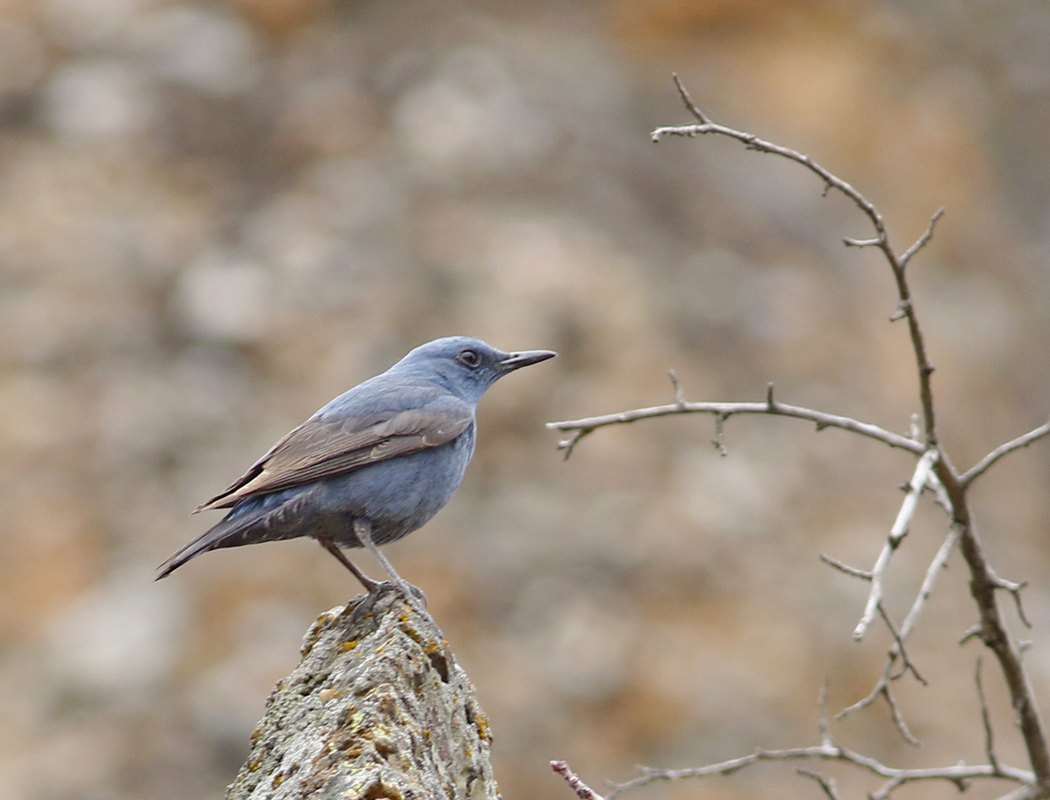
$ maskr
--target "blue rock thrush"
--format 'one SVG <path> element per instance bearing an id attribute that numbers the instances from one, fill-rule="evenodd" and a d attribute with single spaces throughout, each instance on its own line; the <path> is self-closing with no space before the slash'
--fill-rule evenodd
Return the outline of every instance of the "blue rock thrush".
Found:
<path id="1" fill-rule="evenodd" d="M 213 549 L 307 536 L 314 538 L 356 576 L 370 593 L 380 585 L 355 566 L 339 548 L 367 547 L 399 586 L 407 586 L 377 546 L 408 535 L 426 523 L 448 502 L 461 481 L 476 444 L 476 405 L 490 385 L 509 372 L 556 356 L 553 351 L 502 352 L 475 338 L 447 337 L 417 347 L 391 368 L 338 396 L 278 442 L 227 489 L 201 506 L 196 511 L 230 508 L 223 520 L 161 564 L 157 577 L 161 579 L 197 555 Z"/>

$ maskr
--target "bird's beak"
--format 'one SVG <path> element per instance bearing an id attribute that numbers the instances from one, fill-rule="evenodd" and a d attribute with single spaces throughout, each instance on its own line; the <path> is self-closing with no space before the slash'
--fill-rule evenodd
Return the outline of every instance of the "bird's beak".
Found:
<path id="1" fill-rule="evenodd" d="M 511 353 L 505 358 L 499 362 L 500 369 L 504 372 L 508 372 L 523 367 L 547 360 L 556 356 L 556 352 L 544 350 L 534 350 Z"/>

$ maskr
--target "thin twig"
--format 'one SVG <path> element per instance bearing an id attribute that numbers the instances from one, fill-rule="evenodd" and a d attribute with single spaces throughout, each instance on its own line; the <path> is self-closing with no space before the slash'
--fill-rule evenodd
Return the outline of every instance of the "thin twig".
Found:
<path id="1" fill-rule="evenodd" d="M 555 773 L 561 775 L 581 800 L 606 800 L 586 784 L 573 772 L 565 761 L 561 760 L 552 760 L 549 764 Z"/>
<path id="2" fill-rule="evenodd" d="M 907 769 L 889 767 L 875 759 L 836 745 L 816 746 L 770 750 L 758 749 L 753 754 L 697 768 L 670 770 L 660 770 L 644 767 L 639 768 L 642 773 L 639 777 L 615 786 L 606 796 L 606 800 L 611 800 L 623 793 L 655 782 L 729 775 L 764 761 L 819 760 L 845 762 L 861 768 L 870 773 L 894 781 L 894 788 L 907 783 L 927 781 L 945 781 L 958 785 L 960 781 L 982 778 L 1000 778 L 1024 785 L 1034 784 L 1035 776 L 1031 771 L 1002 765 L 997 769 L 988 764 L 978 765 L 955 764 L 942 767 Z"/>
<path id="3" fill-rule="evenodd" d="M 820 165 L 807 155 L 762 139 L 752 134 L 710 122 L 686 93 L 683 97 L 690 112 L 700 124 L 659 127 L 650 134 L 655 143 L 668 136 L 693 137 L 710 134 L 721 135 L 741 142 L 749 150 L 776 155 L 799 164 L 815 174 L 823 181 L 825 194 L 833 188 L 848 198 L 867 216 L 875 231 L 875 236 L 866 240 L 849 239 L 845 241 L 848 247 L 876 247 L 881 250 L 894 275 L 900 302 L 899 309 L 907 320 L 917 368 L 926 444 L 931 447 L 937 446 L 938 442 L 930 376 L 934 369 L 928 358 L 924 339 L 905 276 L 905 267 L 908 261 L 929 242 L 936 222 L 942 214 L 943 210 L 936 213 L 923 236 L 901 258 L 890 244 L 883 217 L 874 204 L 852 185 Z"/>
<path id="4" fill-rule="evenodd" d="M 907 725 L 902 713 L 899 708 L 887 683 L 880 693 L 884 698 L 890 711 L 892 720 L 904 739 L 910 744 L 916 747 L 921 745 L 920 741 L 914 736 Z"/>
<path id="5" fill-rule="evenodd" d="M 836 785 L 834 778 L 826 778 L 817 772 L 800 767 L 795 770 L 797 774 L 805 776 L 815 780 L 824 792 L 828 800 L 839 800 Z"/>
<path id="6" fill-rule="evenodd" d="M 989 764 L 998 770 L 999 764 L 994 745 L 994 736 L 982 680 L 982 660 L 980 656 L 976 659 L 975 676 L 975 681 L 980 704 L 982 723 L 985 734 L 985 749 Z"/>
<path id="7" fill-rule="evenodd" d="M 894 638 L 894 652 L 898 653 L 903 665 L 901 675 L 905 671 L 911 672 L 915 678 L 924 686 L 928 684 L 908 655 L 904 644 L 904 640 L 890 618 L 883 605 L 880 601 L 878 609 L 881 617 Z"/>
<path id="8" fill-rule="evenodd" d="M 1001 617 L 996 598 L 996 591 L 1000 589 L 972 523 L 964 491 L 959 485 L 956 474 L 949 464 L 943 460 L 937 464 L 938 476 L 950 498 L 953 511 L 953 527 L 958 528 L 960 550 L 971 573 L 970 590 L 980 615 L 980 639 L 995 655 L 1009 692 L 1011 705 L 1014 710 L 1031 765 L 1045 796 L 1050 796 L 1050 751 L 1035 695 L 1024 666 L 1019 645 L 1009 632 Z"/>
<path id="9" fill-rule="evenodd" d="M 922 584 L 915 600 L 897 633 L 897 638 L 901 641 L 905 641 L 914 629 L 925 606 L 932 593 L 937 578 L 946 565 L 951 553 L 958 542 L 959 532 L 953 527 L 928 567 Z M 880 696 L 894 678 L 894 666 L 901 655 L 897 649 L 898 645 L 895 641 L 888 654 L 887 661 L 879 678 L 872 690 L 865 697 L 839 712 L 835 718 L 840 720 L 853 713 L 869 706 Z"/>
<path id="10" fill-rule="evenodd" d="M 928 567 L 916 598 L 900 628 L 900 636 L 906 640 L 917 624 L 920 615 L 933 590 L 937 577 L 946 566 L 951 553 L 958 543 L 959 533 L 958 529 L 952 528 Z"/>
<path id="11" fill-rule="evenodd" d="M 933 236 L 934 229 L 937 223 L 945 213 L 945 209 L 941 206 L 933 215 L 925 231 L 915 243 L 900 257 L 899 261 L 901 269 L 904 269 L 913 256 L 926 246 Z"/>
<path id="12" fill-rule="evenodd" d="M 823 562 L 848 575 L 868 581 L 872 580 L 872 573 L 852 567 L 825 554 L 820 554 L 819 557 Z"/>
<path id="13" fill-rule="evenodd" d="M 1015 582 L 1004 579 L 993 573 L 993 581 L 996 587 L 1007 591 L 1013 598 L 1018 616 L 1024 626 L 1030 629 L 1032 625 L 1025 612 L 1022 601 L 1022 591 L 1027 587 L 1028 581 Z"/>
<path id="14" fill-rule="evenodd" d="M 882 598 L 884 573 L 891 557 L 907 534 L 921 494 L 926 485 L 931 470 L 939 455 L 938 450 L 930 449 L 925 452 L 918 462 L 915 469 L 902 505 L 885 544 L 871 571 L 871 587 L 865 609 L 860 620 L 853 633 L 853 638 L 858 641 L 862 639 L 873 621 Z"/>
<path id="15" fill-rule="evenodd" d="M 852 432 L 919 455 L 926 450 L 922 443 L 871 424 L 858 421 L 851 418 L 782 403 L 778 401 L 771 406 L 768 402 L 695 402 L 675 403 L 574 420 L 551 422 L 546 425 L 548 429 L 572 432 L 568 438 L 559 443 L 558 447 L 569 455 L 580 439 L 597 429 L 611 425 L 628 424 L 640 420 L 680 414 L 703 413 L 718 415 L 726 418 L 740 414 L 766 414 L 796 418 L 812 422 L 820 429 L 832 427 Z"/>
<path id="16" fill-rule="evenodd" d="M 994 449 L 983 458 L 974 466 L 968 470 L 959 477 L 959 483 L 964 488 L 968 487 L 971 482 L 989 469 L 993 464 L 1006 455 L 1027 446 L 1040 439 L 1050 435 L 1050 421 L 1027 433 Z"/>
<path id="17" fill-rule="evenodd" d="M 935 498 L 934 502 L 939 506 L 951 517 L 952 515 L 950 498 L 935 473 L 931 473 L 928 481 L 927 488 L 934 492 Z"/>
<path id="18" fill-rule="evenodd" d="M 685 106 L 694 116 L 700 123 L 705 124 L 709 122 L 706 116 L 693 101 L 688 91 L 676 73 L 672 73 L 673 80 L 682 99 Z"/>
<path id="19" fill-rule="evenodd" d="M 593 432 L 593 429 L 583 428 L 576 430 L 567 438 L 559 442 L 558 449 L 563 450 L 564 454 L 563 459 L 568 460 L 577 444 L 586 436 Z"/>
<path id="20" fill-rule="evenodd" d="M 1022 788 L 1033 784 L 1036 776 L 1030 771 L 993 763 L 969 766 L 962 762 L 947 767 L 915 769 L 901 769 L 890 767 L 875 759 L 836 745 L 830 734 L 826 712 L 827 680 L 821 683 L 818 699 L 820 746 L 773 750 L 759 749 L 749 755 L 697 768 L 673 770 L 662 770 L 639 766 L 640 776 L 630 781 L 617 785 L 606 795 L 606 800 L 612 800 L 620 794 L 655 782 L 707 777 L 715 775 L 729 775 L 763 761 L 837 761 L 852 764 L 887 780 L 872 797 L 887 798 L 893 790 L 907 783 L 926 781 L 947 781 L 962 789 L 964 782 L 979 778 L 998 778 L 1021 784 Z M 814 771 L 798 767 L 797 772 L 818 781 L 829 798 L 836 797 L 834 781 L 821 779 Z"/>

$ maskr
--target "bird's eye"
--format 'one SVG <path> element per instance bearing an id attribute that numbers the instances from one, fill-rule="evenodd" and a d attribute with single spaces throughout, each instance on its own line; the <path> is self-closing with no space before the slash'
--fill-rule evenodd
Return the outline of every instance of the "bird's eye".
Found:
<path id="1" fill-rule="evenodd" d="M 470 368 L 475 368 L 480 365 L 481 359 L 479 353 L 475 350 L 467 348 L 460 352 L 458 359 L 466 366 Z"/>

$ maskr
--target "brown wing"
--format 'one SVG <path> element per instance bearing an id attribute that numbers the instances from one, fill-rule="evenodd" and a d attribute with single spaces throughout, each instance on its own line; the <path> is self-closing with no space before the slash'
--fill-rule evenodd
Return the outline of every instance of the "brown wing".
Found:
<path id="1" fill-rule="evenodd" d="M 457 402 L 398 412 L 382 412 L 359 417 L 336 419 L 313 418 L 283 437 L 239 479 L 221 493 L 200 506 L 197 511 L 229 507 L 246 497 L 298 486 L 355 470 L 367 465 L 448 443 L 467 430 L 473 419 L 470 406 Z"/>

